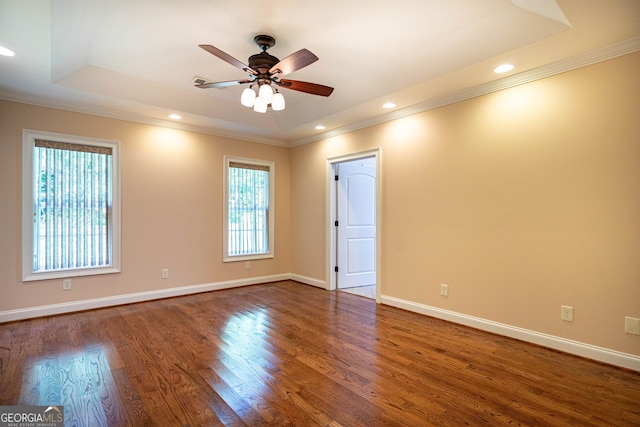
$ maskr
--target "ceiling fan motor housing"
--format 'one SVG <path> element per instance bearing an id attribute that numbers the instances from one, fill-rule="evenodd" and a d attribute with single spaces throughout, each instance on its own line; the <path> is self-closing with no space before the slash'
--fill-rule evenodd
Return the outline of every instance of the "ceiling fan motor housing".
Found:
<path id="1" fill-rule="evenodd" d="M 249 57 L 249 67 L 259 72 L 259 74 L 265 74 L 275 65 L 279 62 L 279 59 L 265 52 L 261 52 L 261 53 L 253 55 Z"/>

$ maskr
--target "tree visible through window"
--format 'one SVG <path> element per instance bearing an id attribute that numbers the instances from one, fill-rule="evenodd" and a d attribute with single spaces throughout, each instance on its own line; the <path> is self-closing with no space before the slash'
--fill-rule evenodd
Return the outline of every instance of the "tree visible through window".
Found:
<path id="1" fill-rule="evenodd" d="M 226 260 L 272 256 L 272 231 L 273 227 L 272 200 L 272 174 L 273 164 L 269 162 L 262 162 L 240 159 L 227 158 L 226 163 L 227 177 L 226 175 L 227 190 L 226 213 L 227 217 L 226 226 Z"/>
<path id="2" fill-rule="evenodd" d="M 24 211 L 29 227 L 25 226 L 23 270 L 25 280 L 95 274 L 117 271 L 117 236 L 115 232 L 118 210 L 114 208 L 114 198 L 117 194 L 116 179 L 116 162 L 113 155 L 117 153 L 117 144 L 109 142 L 95 143 L 79 143 L 76 138 L 51 135 L 38 135 L 27 131 L 25 141 L 25 196 Z"/>

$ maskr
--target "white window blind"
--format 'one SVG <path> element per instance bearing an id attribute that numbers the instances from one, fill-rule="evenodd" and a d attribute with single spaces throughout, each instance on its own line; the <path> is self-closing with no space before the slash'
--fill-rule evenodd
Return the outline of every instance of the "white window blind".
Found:
<path id="1" fill-rule="evenodd" d="M 226 230 L 226 260 L 259 257 L 272 256 L 272 234 L 273 225 L 271 203 L 272 205 L 272 164 L 253 162 L 247 160 L 227 159 L 227 198 L 226 209 L 227 213 Z"/>
<path id="2" fill-rule="evenodd" d="M 111 207 L 111 199 L 112 149 L 105 147 L 98 147 L 48 141 L 36 140 L 34 151 L 34 259 L 33 272 L 109 265 L 111 260 L 109 212 Z"/>
<path id="3" fill-rule="evenodd" d="M 118 266 L 114 256 L 119 252 L 114 247 L 114 181 L 114 147 L 107 145 L 94 145 L 61 140 L 32 138 L 27 142 L 31 169 L 30 213 L 30 239 L 23 263 L 30 263 L 24 269 L 25 280 L 113 272 L 112 267 Z"/>

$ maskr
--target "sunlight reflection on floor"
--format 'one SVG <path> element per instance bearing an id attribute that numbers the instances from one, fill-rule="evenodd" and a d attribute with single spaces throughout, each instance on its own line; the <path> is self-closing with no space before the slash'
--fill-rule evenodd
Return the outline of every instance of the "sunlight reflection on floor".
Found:
<path id="1" fill-rule="evenodd" d="M 268 376 L 269 364 L 264 361 L 270 360 L 270 352 L 266 347 L 270 345 L 265 339 L 267 335 L 266 331 L 269 327 L 269 317 L 267 311 L 261 308 L 250 311 L 243 311 L 229 318 L 224 327 L 221 337 L 224 343 L 221 347 L 222 353 L 219 359 L 229 370 L 236 377 L 236 381 L 231 381 L 237 393 L 242 396 L 251 396 L 255 399 L 259 399 L 265 393 L 270 393 L 265 380 Z M 263 361 L 261 366 L 256 365 L 251 361 L 259 361 Z"/>
<path id="2" fill-rule="evenodd" d="M 64 413 L 66 425 L 78 425 L 107 426 L 108 422 L 104 411 L 103 402 L 110 398 L 107 394 L 113 383 L 108 362 L 104 351 L 101 346 L 92 349 L 75 352 L 43 357 L 35 361 L 25 372 L 20 401 L 25 405 L 51 405 L 64 406 Z"/>

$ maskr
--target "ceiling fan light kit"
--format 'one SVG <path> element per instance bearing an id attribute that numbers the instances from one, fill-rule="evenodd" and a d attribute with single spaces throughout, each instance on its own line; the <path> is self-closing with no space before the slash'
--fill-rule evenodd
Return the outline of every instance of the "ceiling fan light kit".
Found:
<path id="1" fill-rule="evenodd" d="M 264 84 L 259 87 L 258 97 L 262 100 L 261 101 L 267 104 L 270 104 L 273 97 L 273 90 L 270 85 L 271 84 Z"/>
<path id="2" fill-rule="evenodd" d="M 256 98 L 256 94 L 253 89 L 252 91 L 252 86 L 248 87 L 250 88 L 245 88 L 241 96 L 241 104 L 246 107 L 253 107 Z"/>
<path id="3" fill-rule="evenodd" d="M 283 95 L 276 90 L 276 93 L 272 96 L 271 106 L 274 111 L 280 111 L 285 109 L 285 100 Z"/>
<path id="4" fill-rule="evenodd" d="M 265 113 L 267 110 L 268 104 L 267 104 L 259 98 L 256 98 L 253 108 L 255 112 L 261 113 Z"/>
<path id="5" fill-rule="evenodd" d="M 285 110 L 285 98 L 276 88 L 274 92 L 273 85 L 310 94 L 328 97 L 335 90 L 331 87 L 318 84 L 294 80 L 280 78 L 309 65 L 318 60 L 318 57 L 306 49 L 302 49 L 281 60 L 266 52 L 270 48 L 275 45 L 275 39 L 267 35 L 259 35 L 254 38 L 254 43 L 263 51 L 249 57 L 248 66 L 212 45 L 198 45 L 203 49 L 217 57 L 249 74 L 249 78 L 245 80 L 214 82 L 196 80 L 195 86 L 202 89 L 213 88 L 220 88 L 243 84 L 251 84 L 241 94 L 241 104 L 249 108 L 253 107 L 254 111 L 264 113 L 269 106 L 275 111 Z M 254 84 L 258 84 L 258 95 L 253 89 Z"/>

